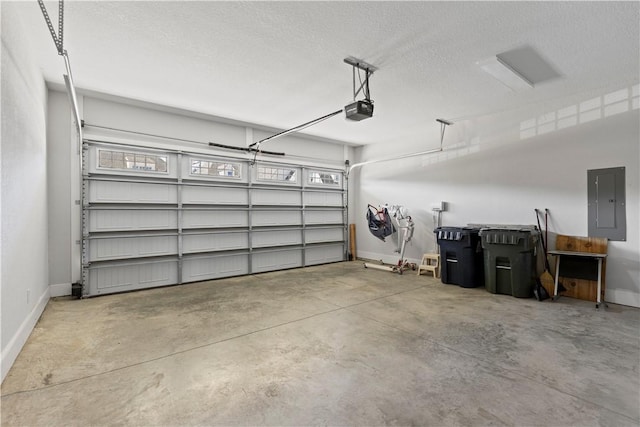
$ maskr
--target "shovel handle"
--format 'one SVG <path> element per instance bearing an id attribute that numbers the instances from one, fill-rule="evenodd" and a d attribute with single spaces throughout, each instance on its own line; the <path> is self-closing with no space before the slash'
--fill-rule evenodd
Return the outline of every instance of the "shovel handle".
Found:
<path id="1" fill-rule="evenodd" d="M 544 254 L 544 258 L 546 270 L 550 272 L 551 270 L 550 265 L 548 260 L 546 242 L 545 244 L 545 240 L 543 237 L 540 222 L 539 215 L 540 213 L 538 209 L 534 209 L 536 214 L 536 217 L 538 228 L 540 231 L 540 238 L 543 249 Z"/>

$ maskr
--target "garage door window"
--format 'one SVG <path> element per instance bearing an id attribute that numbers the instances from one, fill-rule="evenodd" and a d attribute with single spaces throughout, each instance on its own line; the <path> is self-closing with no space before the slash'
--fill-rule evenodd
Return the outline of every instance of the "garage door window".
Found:
<path id="1" fill-rule="evenodd" d="M 98 152 L 99 161 L 97 167 L 107 169 L 130 170 L 148 172 L 167 173 L 167 157 L 165 156 L 125 151 L 105 150 L 100 149 Z"/>
<path id="2" fill-rule="evenodd" d="M 240 164 L 234 163 L 210 161 L 198 159 L 191 159 L 191 175 L 196 175 L 200 176 L 205 175 L 218 177 L 235 178 L 241 178 L 241 168 Z"/>
<path id="3" fill-rule="evenodd" d="M 262 181 L 275 181 L 283 183 L 297 183 L 297 169 L 266 166 L 258 166 L 257 171 L 257 180 Z"/>
<path id="4" fill-rule="evenodd" d="M 335 186 L 339 187 L 341 182 L 339 173 L 335 173 L 324 171 L 310 170 L 308 174 L 308 184 L 316 185 Z"/>

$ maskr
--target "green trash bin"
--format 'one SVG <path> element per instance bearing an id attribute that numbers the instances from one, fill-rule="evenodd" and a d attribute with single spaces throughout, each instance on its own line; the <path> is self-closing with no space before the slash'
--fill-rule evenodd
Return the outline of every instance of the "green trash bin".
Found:
<path id="1" fill-rule="evenodd" d="M 529 227 L 508 227 L 482 228 L 479 233 L 483 250 L 484 258 L 485 288 L 492 293 L 511 295 L 515 297 L 526 298 L 533 296 L 536 268 L 536 249 L 539 236 L 539 231 L 534 226 Z"/>

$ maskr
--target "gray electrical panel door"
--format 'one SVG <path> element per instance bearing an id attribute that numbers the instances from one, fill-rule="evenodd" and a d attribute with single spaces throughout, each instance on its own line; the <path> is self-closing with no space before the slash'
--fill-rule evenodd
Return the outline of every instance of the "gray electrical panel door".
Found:
<path id="1" fill-rule="evenodd" d="M 605 237 L 611 240 L 620 241 L 626 241 L 625 184 L 625 167 L 620 167 L 602 169 L 588 170 L 588 231 L 590 237 Z"/>

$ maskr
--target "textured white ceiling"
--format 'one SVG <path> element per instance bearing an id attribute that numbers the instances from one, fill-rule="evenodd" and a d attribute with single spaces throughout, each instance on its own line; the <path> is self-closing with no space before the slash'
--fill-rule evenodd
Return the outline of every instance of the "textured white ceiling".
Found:
<path id="1" fill-rule="evenodd" d="M 639 2 L 243 2 L 69 1 L 65 3 L 65 47 L 70 54 L 76 87 L 99 91 L 283 129 L 289 128 L 338 109 L 352 100 L 352 68 L 342 61 L 347 56 L 356 56 L 380 68 L 371 79 L 371 95 L 375 103 L 374 118 L 355 123 L 337 116 L 304 132 L 357 144 L 415 142 L 424 140 L 425 134 L 438 135 L 436 118 L 458 121 L 516 108 L 531 116 L 584 99 L 590 92 L 599 94 L 638 82 L 640 50 Z M 512 92 L 481 69 L 476 63 L 498 53 L 524 46 L 534 48 L 562 77 L 522 92 Z M 38 53 L 47 80 L 62 83 L 63 61 L 58 57 L 36 0 L 15 5 L 23 10 L 24 23 L 32 28 L 33 47 Z M 58 2 L 45 2 L 56 25 Z"/>

